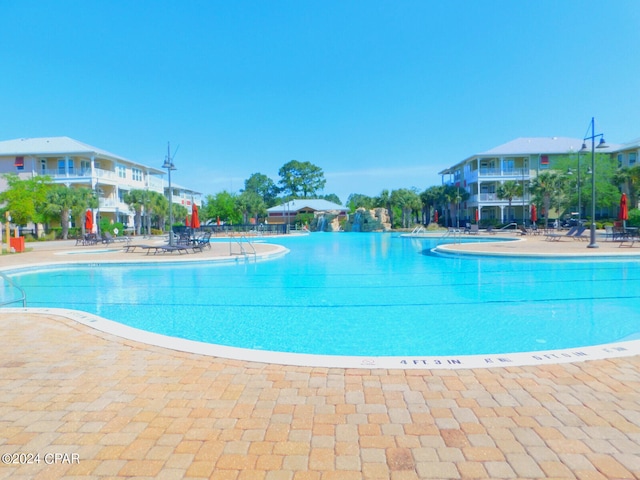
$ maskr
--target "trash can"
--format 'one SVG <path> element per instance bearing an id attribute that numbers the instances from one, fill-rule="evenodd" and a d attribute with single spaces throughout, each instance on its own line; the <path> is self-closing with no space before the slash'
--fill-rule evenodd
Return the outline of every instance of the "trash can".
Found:
<path id="1" fill-rule="evenodd" d="M 14 249 L 15 252 L 20 253 L 25 251 L 25 244 L 24 237 L 11 237 L 10 240 L 10 248 Z"/>

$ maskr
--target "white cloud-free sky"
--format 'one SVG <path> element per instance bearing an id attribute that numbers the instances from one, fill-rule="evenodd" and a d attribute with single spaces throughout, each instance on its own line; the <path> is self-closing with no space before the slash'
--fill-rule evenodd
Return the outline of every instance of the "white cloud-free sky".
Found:
<path id="1" fill-rule="evenodd" d="M 192 0 L 0 0 L 0 17 L 2 73 L 0 77 L 0 140 L 46 136 L 67 136 L 148 165 L 161 167 L 169 141 L 176 152 L 174 181 L 209 194 L 222 190 L 239 191 L 252 173 L 260 172 L 278 181 L 278 169 L 292 159 L 311 162 L 323 168 L 327 182 L 324 194 L 336 193 L 344 203 L 351 192 L 377 196 L 382 189 L 417 187 L 420 191 L 441 181 L 437 172 L 465 158 L 521 136 L 585 137 L 592 116 L 609 143 L 624 143 L 640 137 L 640 63 L 634 59 L 640 48 L 640 2 L 633 0 L 603 2 L 596 0 L 469 0 L 435 1 L 323 0 L 264 1 Z"/>

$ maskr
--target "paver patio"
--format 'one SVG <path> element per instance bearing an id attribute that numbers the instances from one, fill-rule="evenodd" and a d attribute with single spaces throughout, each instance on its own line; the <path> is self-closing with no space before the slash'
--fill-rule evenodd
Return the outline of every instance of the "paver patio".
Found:
<path id="1" fill-rule="evenodd" d="M 56 315 L 10 314 L 0 311 L 3 347 L 0 352 L 0 479 L 113 478 L 318 479 L 347 479 L 564 478 L 571 479 L 640 478 L 640 356 L 557 365 L 468 370 L 382 370 L 294 367 L 238 361 L 179 352 L 138 343 L 103 333 Z M 40 454 L 40 463 L 19 465 L 29 459 L 16 454 Z"/>

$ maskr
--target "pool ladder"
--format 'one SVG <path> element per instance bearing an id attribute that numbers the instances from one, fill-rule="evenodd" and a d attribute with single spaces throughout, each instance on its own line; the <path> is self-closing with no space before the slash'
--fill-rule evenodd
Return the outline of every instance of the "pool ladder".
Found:
<path id="1" fill-rule="evenodd" d="M 243 259 L 248 260 L 250 255 L 253 255 L 254 260 L 257 260 L 257 251 L 252 243 L 245 235 L 241 235 L 235 242 L 239 245 L 240 249 L 240 254 L 245 258 Z M 230 242 L 230 255 L 234 255 L 233 250 L 233 244 L 234 243 Z M 252 251 L 248 252 L 244 245 L 248 245 Z"/>
<path id="2" fill-rule="evenodd" d="M 0 272 L 0 277 L 10 286 L 18 290 L 20 294 L 20 298 L 8 301 L 0 302 L 0 307 L 11 304 L 21 302 L 24 309 L 27 305 L 26 298 L 26 294 L 22 288 L 13 282 L 13 280 L 2 272 Z"/>
<path id="3" fill-rule="evenodd" d="M 449 228 L 446 233 L 441 236 L 438 241 L 438 245 L 445 243 L 451 243 L 446 240 L 451 238 L 453 241 L 452 243 L 460 243 L 460 239 L 463 231 L 459 228 Z"/>

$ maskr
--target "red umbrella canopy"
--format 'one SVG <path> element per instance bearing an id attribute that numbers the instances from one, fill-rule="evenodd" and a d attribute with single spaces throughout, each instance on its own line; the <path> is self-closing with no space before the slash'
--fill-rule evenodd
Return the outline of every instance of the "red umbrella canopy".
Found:
<path id="1" fill-rule="evenodd" d="M 619 220 L 628 220 L 628 212 L 627 197 L 625 193 L 623 193 L 620 200 L 620 205 Z"/>
<path id="2" fill-rule="evenodd" d="M 434 222 L 437 223 L 438 223 L 439 218 L 438 215 L 438 210 L 435 210 L 434 217 Z"/>
<path id="3" fill-rule="evenodd" d="M 199 229 L 200 227 L 200 222 L 199 218 L 197 205 L 194 203 L 192 206 L 191 227 L 193 229 Z"/>
<path id="4" fill-rule="evenodd" d="M 93 216 L 91 210 L 87 210 L 85 214 L 85 230 L 91 232 L 93 228 Z"/>
<path id="5" fill-rule="evenodd" d="M 480 210 L 476 209 L 475 214 L 475 219 L 476 223 L 478 222 L 479 218 L 479 211 Z"/>
<path id="6" fill-rule="evenodd" d="M 531 206 L 531 220 L 532 222 L 536 222 L 538 218 L 537 217 L 537 209 L 534 203 Z"/>

